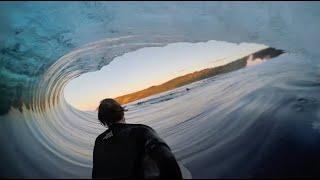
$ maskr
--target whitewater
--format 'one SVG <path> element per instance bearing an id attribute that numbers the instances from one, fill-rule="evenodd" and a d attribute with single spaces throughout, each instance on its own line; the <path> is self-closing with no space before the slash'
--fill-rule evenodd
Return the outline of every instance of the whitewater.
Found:
<path id="1" fill-rule="evenodd" d="M 193 178 L 249 177 L 306 177 L 319 176 L 320 158 L 320 69 L 319 56 L 320 4 L 316 2 L 226 2 L 132 2 L 128 3 L 120 2 L 22 2 L 6 3 L 0 2 L 1 33 L 0 44 L 1 73 L 0 160 L 0 177 L 47 178 L 91 178 L 93 144 L 96 136 L 105 130 L 98 122 L 96 112 L 88 112 L 77 110 L 66 102 L 63 91 L 67 83 L 84 73 L 96 71 L 107 65 L 116 57 L 146 47 L 162 47 L 170 43 L 183 42 L 206 42 L 210 40 L 217 40 L 238 43 L 242 42 L 257 43 L 284 50 L 286 53 L 264 63 L 207 79 L 144 99 L 145 103 L 140 104 L 132 103 L 127 105 L 126 120 L 130 123 L 140 123 L 150 125 L 168 143 L 180 164 L 189 170 Z M 186 87 L 190 88 L 189 92 L 183 91 Z"/>

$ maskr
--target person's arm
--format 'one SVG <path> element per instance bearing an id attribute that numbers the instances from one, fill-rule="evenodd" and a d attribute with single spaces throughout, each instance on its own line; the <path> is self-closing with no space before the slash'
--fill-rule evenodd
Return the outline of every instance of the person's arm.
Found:
<path id="1" fill-rule="evenodd" d="M 163 140 L 159 138 L 155 132 L 153 133 L 148 133 L 148 140 L 146 143 L 146 152 L 157 165 L 160 172 L 160 178 L 167 178 L 182 179 L 182 175 L 180 169 L 180 168 L 173 154 L 168 146 Z"/>

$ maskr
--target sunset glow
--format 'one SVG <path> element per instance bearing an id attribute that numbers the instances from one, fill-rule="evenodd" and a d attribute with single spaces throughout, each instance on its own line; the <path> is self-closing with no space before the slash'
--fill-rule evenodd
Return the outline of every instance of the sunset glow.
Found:
<path id="1" fill-rule="evenodd" d="M 170 44 L 164 47 L 155 47 L 145 48 L 132 52 L 126 54 L 120 57 L 115 58 L 109 65 L 104 67 L 99 71 L 84 74 L 68 83 L 64 91 L 66 100 L 75 107 L 81 110 L 90 111 L 95 111 L 101 99 L 109 97 L 113 98 L 147 88 L 151 86 L 158 85 L 176 77 L 207 68 L 219 66 L 240 58 L 267 47 L 268 46 L 251 43 L 242 43 L 238 44 L 220 41 L 216 41 L 212 40 L 204 43 L 178 43 Z"/>

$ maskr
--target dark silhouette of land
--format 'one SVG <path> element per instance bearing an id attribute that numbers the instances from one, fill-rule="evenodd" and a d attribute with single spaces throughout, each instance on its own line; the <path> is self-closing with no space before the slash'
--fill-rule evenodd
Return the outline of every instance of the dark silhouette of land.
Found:
<path id="1" fill-rule="evenodd" d="M 239 59 L 227 64 L 218 67 L 208 68 L 181 76 L 177 77 L 166 82 L 162 84 L 150 87 L 136 92 L 121 96 L 115 98 L 120 104 L 124 104 L 132 102 L 146 97 L 166 91 L 174 89 L 191 83 L 204 79 L 217 75 L 230 72 L 241 68 L 246 67 L 249 56 L 252 55 L 252 59 L 261 58 L 261 59 L 266 58 L 273 58 L 285 52 L 271 47 L 264 49 Z"/>

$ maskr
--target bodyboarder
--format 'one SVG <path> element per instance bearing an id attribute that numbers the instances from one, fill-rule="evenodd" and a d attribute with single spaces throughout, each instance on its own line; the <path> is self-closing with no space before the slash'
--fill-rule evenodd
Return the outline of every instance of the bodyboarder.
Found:
<path id="1" fill-rule="evenodd" d="M 182 179 L 181 171 L 175 158 L 169 147 L 157 134 L 151 127 L 140 124 L 127 124 L 124 117 L 124 111 L 126 111 L 119 103 L 112 99 L 105 99 L 100 102 L 98 109 L 98 118 L 101 124 L 108 127 L 108 129 L 97 137 L 95 142 L 93 154 L 93 163 L 92 178 L 128 178 L 151 179 L 160 179 L 167 178 Z"/>

